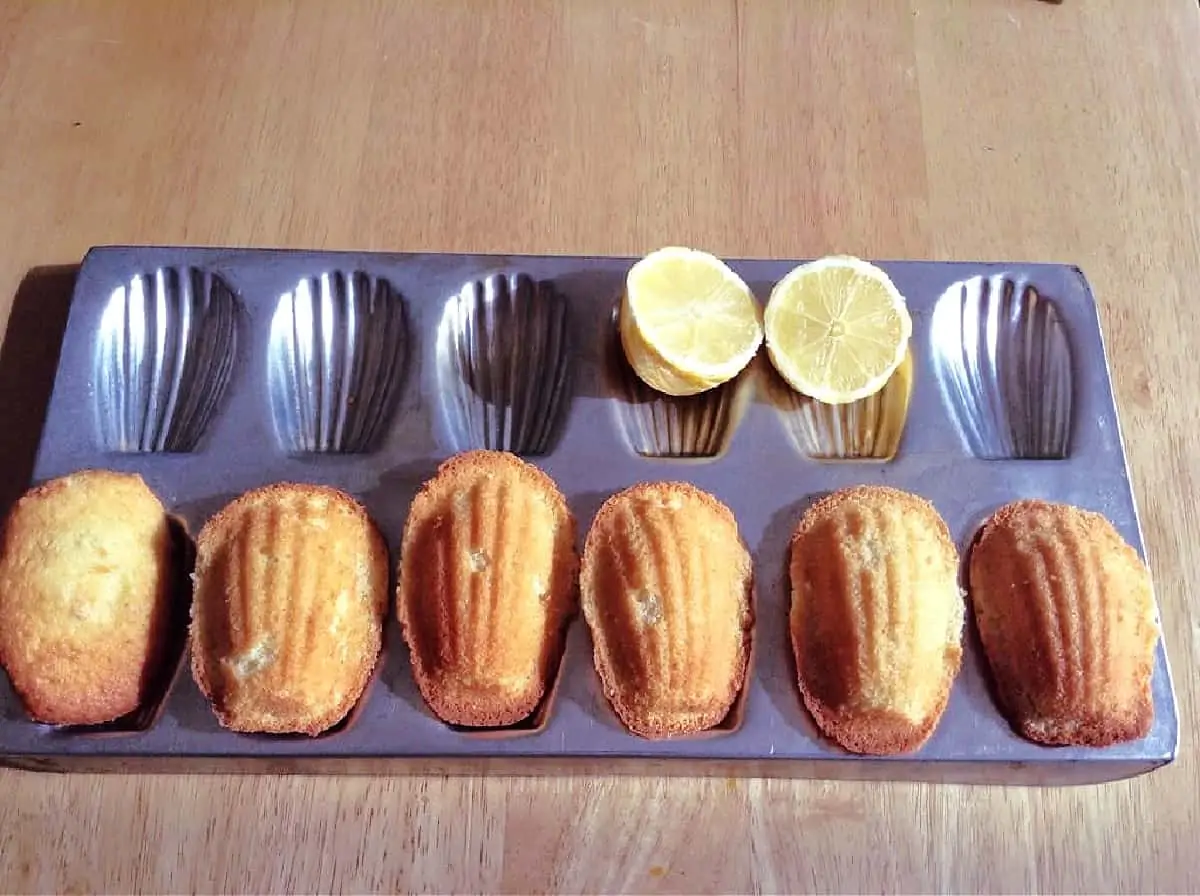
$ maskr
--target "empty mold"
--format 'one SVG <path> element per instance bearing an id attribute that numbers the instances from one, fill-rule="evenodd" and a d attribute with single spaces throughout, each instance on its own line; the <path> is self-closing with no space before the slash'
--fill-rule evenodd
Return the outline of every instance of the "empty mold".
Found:
<path id="1" fill-rule="evenodd" d="M 361 272 L 346 273 L 335 271 L 300 280 L 294 289 L 280 296 L 271 322 L 268 345 L 268 388 L 271 412 L 281 449 L 293 454 L 338 453 L 366 453 L 374 449 L 393 412 L 400 389 L 409 338 L 402 299 L 386 280 Z"/>
<path id="2" fill-rule="evenodd" d="M 113 291 L 104 308 L 96 338 L 93 395 L 98 435 L 102 450 L 122 453 L 191 452 L 202 437 L 228 384 L 236 352 L 237 302 L 229 288 L 216 276 L 194 267 L 161 267 L 152 274 L 140 273 Z"/>
<path id="3" fill-rule="evenodd" d="M 616 399 L 614 406 L 620 427 L 632 451 L 643 457 L 664 458 L 715 458 L 725 450 L 734 431 L 743 405 L 741 386 L 749 381 L 753 363 L 732 380 L 707 391 L 689 396 L 672 396 L 654 389 L 641 380 L 630 365 L 622 348 L 617 321 L 619 310 L 614 310 L 612 326 L 606 349 L 609 386 Z"/>
<path id="4" fill-rule="evenodd" d="M 541 455 L 549 451 L 567 400 L 570 365 L 568 339 L 568 303 L 547 283 L 539 283 L 523 273 L 493 276 L 468 283 L 446 303 L 437 333 L 437 371 L 445 416 L 454 450 L 497 449 L 524 455 Z"/>
<path id="5" fill-rule="evenodd" d="M 932 351 L 934 368 L 946 400 L 970 451 L 977 457 L 988 459 L 1059 459 L 1067 457 L 1072 417 L 1073 378 L 1071 352 L 1065 328 L 1054 302 L 1038 293 L 1033 284 L 1003 276 L 977 277 L 953 285 L 937 302 L 932 319 Z"/>
<path id="6" fill-rule="evenodd" d="M 891 460 L 897 453 L 907 417 L 912 388 L 913 361 L 911 350 L 879 392 L 857 401 L 841 405 L 827 404 L 798 393 L 777 375 L 771 378 L 771 393 L 792 443 L 800 453 L 817 460 Z"/>

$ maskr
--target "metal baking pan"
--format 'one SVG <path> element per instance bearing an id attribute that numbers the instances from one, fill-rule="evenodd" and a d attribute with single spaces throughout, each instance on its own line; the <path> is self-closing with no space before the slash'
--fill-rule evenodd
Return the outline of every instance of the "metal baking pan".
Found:
<path id="1" fill-rule="evenodd" d="M 617 347 L 613 316 L 632 258 L 357 253 L 108 246 L 89 251 L 80 268 L 34 472 L 35 481 L 94 466 L 140 473 L 192 535 L 220 507 L 246 489 L 279 480 L 325 483 L 345 489 L 363 502 L 395 550 L 412 495 L 445 457 L 470 447 L 515 449 L 552 475 L 567 496 L 583 535 L 604 498 L 638 480 L 685 479 L 713 493 L 732 508 L 757 564 L 755 652 L 750 678 L 729 725 L 702 738 L 649 741 L 625 733 L 600 692 L 583 619 L 573 620 L 553 693 L 531 721 L 505 733 L 453 730 L 429 713 L 415 687 L 394 616 L 389 618 L 379 673 L 347 723 L 318 738 L 249 736 L 223 731 L 190 677 L 185 654 L 188 583 L 181 576 L 175 664 L 160 702 L 100 730 L 58 730 L 28 722 L 5 678 L 0 686 L 0 752 L 10 764 L 36 769 L 297 771 L 636 772 L 1071 784 L 1129 777 L 1173 761 L 1178 744 L 1177 713 L 1167 658 L 1160 643 L 1154 675 L 1155 721 L 1146 739 L 1103 749 L 1039 747 L 1018 737 L 994 707 L 974 630 L 968 621 L 964 662 L 943 719 L 926 747 L 909 756 L 863 759 L 822 740 L 800 702 L 787 635 L 786 544 L 800 513 L 816 496 L 853 483 L 885 483 L 923 495 L 942 512 L 964 556 L 983 520 L 1002 502 L 1035 495 L 1102 512 L 1144 554 L 1094 298 L 1080 270 L 1060 265 L 881 262 L 910 303 L 914 326 L 909 359 L 883 393 L 836 412 L 783 389 L 763 353 L 733 384 L 691 400 L 652 395 L 631 375 Z M 795 260 L 730 261 L 762 301 Z"/>

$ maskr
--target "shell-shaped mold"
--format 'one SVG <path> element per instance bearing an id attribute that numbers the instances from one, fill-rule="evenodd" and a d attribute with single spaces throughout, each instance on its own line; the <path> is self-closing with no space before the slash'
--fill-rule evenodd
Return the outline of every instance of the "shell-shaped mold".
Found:
<path id="1" fill-rule="evenodd" d="M 98 435 L 102 450 L 123 453 L 192 452 L 207 428 L 227 386 L 236 354 L 238 305 L 231 289 L 218 277 L 194 267 L 162 267 L 151 273 L 139 273 L 113 291 L 102 315 L 97 335 L 94 363 L 94 399 Z"/>
<path id="2" fill-rule="evenodd" d="M 294 289 L 280 296 L 271 324 L 268 347 L 268 386 L 271 411 L 280 447 L 291 454 L 365 453 L 374 449 L 394 410 L 402 379 L 408 339 L 403 299 L 386 280 L 360 271 L 349 273 L 334 271 L 300 280 Z"/>
<path id="3" fill-rule="evenodd" d="M 880 392 L 854 402 L 840 405 L 827 404 L 796 392 L 781 377 L 773 376 L 771 390 L 789 436 L 798 451 L 811 458 L 821 460 L 891 460 L 897 453 L 905 425 L 911 396 L 913 362 L 911 350 Z"/>
<path id="4" fill-rule="evenodd" d="M 567 302 L 547 283 L 538 282 L 523 273 L 494 275 L 469 283 L 446 303 L 437 335 L 437 369 L 446 421 L 455 450 L 496 449 L 523 455 L 542 455 L 549 451 L 566 403 L 570 371 L 568 337 L 569 317 Z"/>
<path id="5" fill-rule="evenodd" d="M 612 329 L 608 347 L 608 364 L 611 387 L 618 399 L 615 404 L 621 430 L 632 450 L 640 456 L 662 458 L 714 458 L 723 452 L 733 434 L 740 411 L 739 387 L 751 373 L 749 368 L 741 372 L 735 379 L 699 394 L 688 396 L 671 396 L 650 387 L 638 377 L 623 352 L 617 322 L 618 309 L 614 311 Z"/>
<path id="6" fill-rule="evenodd" d="M 1053 301 L 1039 294 L 1033 285 L 997 275 L 989 278 L 977 277 L 955 285 L 940 298 L 933 314 L 932 337 L 934 369 L 971 453 L 987 459 L 1064 459 L 1068 454 L 1072 415 L 1073 377 L 1071 353 L 1065 326 Z"/>

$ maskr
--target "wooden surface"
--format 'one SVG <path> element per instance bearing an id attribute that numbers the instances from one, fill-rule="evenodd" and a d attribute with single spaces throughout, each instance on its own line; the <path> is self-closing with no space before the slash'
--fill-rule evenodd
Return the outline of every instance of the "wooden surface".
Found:
<path id="1" fill-rule="evenodd" d="M 1064 260 L 1084 267 L 1102 303 L 1126 437 L 1179 690 L 1184 737 L 1180 761 L 1146 778 L 1104 787 L 1040 791 L 882 784 L 656 780 L 90 778 L 0 773 L 0 891 L 614 891 L 1199 891 L 1197 715 L 1200 376 L 1199 257 L 1194 210 L 1200 209 L 1200 13 L 1194 0 L 894 0 L 562 2 L 64 2 L 6 0 L 0 7 L 0 320 L 17 297 L 0 363 L 0 448 L 5 502 L 27 474 L 47 344 L 61 325 L 61 276 L 28 270 L 76 262 L 91 244 L 131 241 L 383 249 L 639 253 L 668 242 L 699 245 L 717 253 L 806 257 L 839 250 L 877 258 Z"/>

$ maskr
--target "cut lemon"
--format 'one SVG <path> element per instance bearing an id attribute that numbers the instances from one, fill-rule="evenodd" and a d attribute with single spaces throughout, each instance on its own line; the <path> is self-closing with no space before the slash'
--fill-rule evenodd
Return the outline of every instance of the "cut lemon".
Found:
<path id="1" fill-rule="evenodd" d="M 795 268 L 774 287 L 766 307 L 764 323 L 768 358 L 792 388 L 818 401 L 830 404 L 846 404 L 880 391 L 906 356 L 912 325 L 905 300 L 885 272 L 867 262 L 850 256 L 830 256 Z"/>
<path id="2" fill-rule="evenodd" d="M 638 261 L 629 271 L 620 309 L 620 335 L 624 352 L 637 375 L 652 388 L 671 395 L 689 395 L 702 392 L 734 378 L 751 361 L 763 339 L 762 313 L 748 286 L 721 260 L 705 252 L 681 247 L 669 247 L 657 250 Z"/>

